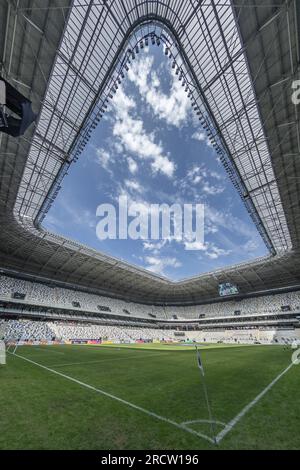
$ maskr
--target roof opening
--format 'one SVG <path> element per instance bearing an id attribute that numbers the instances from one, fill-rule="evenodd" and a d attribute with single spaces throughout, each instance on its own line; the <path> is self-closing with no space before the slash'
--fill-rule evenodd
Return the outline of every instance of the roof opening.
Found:
<path id="1" fill-rule="evenodd" d="M 174 280 L 178 280 L 266 255 L 268 251 L 245 206 L 246 191 L 243 203 L 229 177 L 231 169 L 224 157 L 223 147 L 211 125 L 211 121 L 204 105 L 199 103 L 192 81 L 186 73 L 181 59 L 173 44 L 168 42 L 159 30 L 159 34 L 148 34 L 134 43 L 129 42 L 121 73 L 108 90 L 95 112 L 89 136 L 78 144 L 75 155 L 80 156 L 76 164 L 71 166 L 56 198 L 43 222 L 43 228 L 72 239 L 112 256 Z M 119 197 L 126 197 L 129 204 L 136 203 L 141 213 L 151 209 L 151 205 L 195 204 L 204 205 L 204 242 L 191 242 L 174 238 L 154 240 L 149 237 L 139 240 L 128 239 L 100 240 L 95 233 L 100 219 L 96 214 L 97 207 L 102 204 L 109 204 L 116 207 L 116 225 L 121 224 L 118 206 Z"/>

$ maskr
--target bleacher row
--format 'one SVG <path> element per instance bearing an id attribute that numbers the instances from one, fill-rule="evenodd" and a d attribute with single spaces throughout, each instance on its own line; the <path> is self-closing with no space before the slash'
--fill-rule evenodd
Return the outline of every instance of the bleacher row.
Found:
<path id="1" fill-rule="evenodd" d="M 300 331 L 292 329 L 271 329 L 261 328 L 263 329 L 254 328 L 254 329 L 218 331 L 212 331 L 190 332 L 188 334 L 190 339 L 195 340 L 200 342 L 215 343 L 219 342 L 229 344 L 241 343 L 242 344 L 252 344 L 256 343 L 267 344 L 290 344 L 295 343 L 300 344 Z"/>
<path id="2" fill-rule="evenodd" d="M 83 311 L 107 311 L 117 315 L 131 315 L 135 317 L 144 317 L 149 318 L 156 314 L 156 318 L 167 319 L 171 319 L 175 317 L 179 319 L 195 319 L 202 315 L 210 317 L 233 315 L 236 310 L 243 314 L 277 313 L 282 307 L 289 306 L 291 310 L 300 311 L 300 291 L 271 295 L 257 297 L 240 300 L 233 300 L 197 306 L 175 307 L 164 307 L 154 306 L 132 303 L 75 290 L 58 287 L 51 287 L 45 284 L 18 279 L 5 276 L 0 276 L 0 300 L 6 300 L 11 299 L 14 293 L 25 294 L 25 302 L 53 307 L 74 309 L 74 303 L 75 309 Z"/>
<path id="3" fill-rule="evenodd" d="M 0 325 L 6 325 L 6 330 L 4 339 L 7 341 L 17 341 L 15 340 L 32 341 L 73 340 L 87 339 L 94 340 L 107 340 L 128 342 L 140 340 L 162 340 L 173 339 L 173 332 L 166 330 L 150 328 L 135 328 L 115 326 L 111 325 L 79 324 L 63 322 L 45 322 L 25 320 L 0 320 Z"/>
<path id="4" fill-rule="evenodd" d="M 25 320 L 0 320 L 0 328 L 5 325 L 5 341 L 15 343 L 18 341 L 49 341 L 88 340 L 103 340 L 129 343 L 141 340 L 146 341 L 176 341 L 175 330 L 168 330 L 149 328 L 134 328 L 122 326 L 86 324 L 85 325 L 65 322 L 45 322 Z M 254 329 L 252 330 L 208 331 L 191 331 L 187 332 L 183 340 L 195 341 L 205 343 L 233 343 L 253 344 L 257 342 L 264 344 L 278 343 L 285 344 L 291 344 L 295 341 L 300 344 L 300 334 L 293 330 L 264 330 Z"/>

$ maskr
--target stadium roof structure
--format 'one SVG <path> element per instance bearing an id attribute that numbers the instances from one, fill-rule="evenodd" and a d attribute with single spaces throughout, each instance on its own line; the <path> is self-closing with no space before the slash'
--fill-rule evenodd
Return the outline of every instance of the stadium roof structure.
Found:
<path id="1" fill-rule="evenodd" d="M 39 120 L 18 140 L 0 133 L 0 265 L 3 269 L 69 284 L 137 302 L 159 304 L 184 304 L 199 303 L 218 298 L 218 284 L 225 282 L 237 283 L 241 295 L 300 285 L 300 150 L 299 111 L 292 101 L 292 82 L 299 77 L 299 42 L 300 6 L 298 0 L 147 0 L 73 0 L 6 0 L 0 4 L 0 74 L 33 102 L 34 110 L 39 113 Z M 60 188 L 63 177 L 84 148 L 92 131 L 101 119 L 136 53 L 150 42 L 163 46 L 192 101 L 192 105 L 270 252 L 267 257 L 177 282 L 169 280 L 46 231 L 40 227 L 43 219 Z"/>

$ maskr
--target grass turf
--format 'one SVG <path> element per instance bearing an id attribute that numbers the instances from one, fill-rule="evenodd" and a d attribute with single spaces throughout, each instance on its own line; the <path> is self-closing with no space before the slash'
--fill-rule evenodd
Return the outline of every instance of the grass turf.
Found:
<path id="1" fill-rule="evenodd" d="M 1 400 L 0 423 L 0 449 L 204 449 L 216 448 L 213 444 L 200 437 L 118 401 L 14 356 L 8 354 L 7 365 L 0 367 L 0 392 Z M 127 401 L 148 411 L 177 423 L 208 418 L 195 352 L 190 347 L 169 345 L 137 346 L 132 347 L 86 346 L 25 346 L 18 348 L 17 354 Z M 278 346 L 252 346 L 226 347 L 222 345 L 204 345 L 202 349 L 202 357 L 206 372 L 205 376 L 215 419 L 226 424 L 251 401 L 283 370 L 290 364 L 292 352 Z M 299 390 L 300 366 L 293 366 L 259 402 L 247 413 L 219 444 L 219 449 L 300 449 L 300 407 Z M 210 436 L 210 425 L 203 423 L 194 423 L 190 428 Z M 217 431 L 221 431 L 222 426 L 218 426 Z"/>

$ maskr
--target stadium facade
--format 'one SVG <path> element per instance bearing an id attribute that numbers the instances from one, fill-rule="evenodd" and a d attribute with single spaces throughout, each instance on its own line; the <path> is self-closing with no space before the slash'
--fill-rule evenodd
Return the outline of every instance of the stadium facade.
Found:
<path id="1" fill-rule="evenodd" d="M 113 0 L 104 2 L 27 0 L 20 5 L 16 2 L 0 2 L 0 23 L 1 75 L 33 102 L 34 112 L 39 113 L 38 123 L 18 139 L 0 133 L 0 266 L 3 274 L 74 288 L 87 292 L 144 304 L 163 306 L 184 306 L 202 304 L 218 300 L 219 285 L 225 283 L 237 284 L 241 298 L 300 289 L 300 225 L 299 221 L 300 141 L 298 107 L 292 102 L 292 84 L 299 76 L 299 41 L 300 7 L 296 0 L 275 2 L 254 0 L 242 2 L 225 0 L 212 2 L 148 1 Z M 174 283 L 168 280 L 44 230 L 41 224 L 60 188 L 64 175 L 80 155 L 92 131 L 101 119 L 117 87 L 134 57 L 148 42 L 152 42 L 165 49 L 191 98 L 194 109 L 269 250 L 267 257 Z"/>

